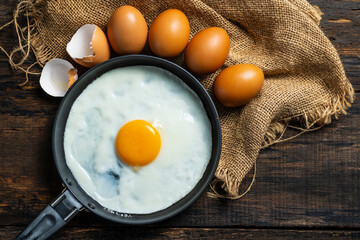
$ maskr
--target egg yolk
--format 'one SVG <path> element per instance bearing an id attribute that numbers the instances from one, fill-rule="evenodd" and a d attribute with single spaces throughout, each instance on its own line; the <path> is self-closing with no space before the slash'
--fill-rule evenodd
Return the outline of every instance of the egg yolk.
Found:
<path id="1" fill-rule="evenodd" d="M 161 144 L 161 140 L 159 132 L 151 124 L 144 120 L 134 120 L 125 124 L 119 131 L 116 138 L 116 150 L 118 154 L 122 161 L 131 166 L 144 166 L 152 162 L 157 156 L 160 150 Z"/>

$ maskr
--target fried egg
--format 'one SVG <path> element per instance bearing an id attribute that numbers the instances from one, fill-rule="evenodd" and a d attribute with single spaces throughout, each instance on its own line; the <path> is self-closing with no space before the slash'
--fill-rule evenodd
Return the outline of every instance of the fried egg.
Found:
<path id="1" fill-rule="evenodd" d="M 211 137 L 211 125 L 201 101 L 195 93 L 175 75 L 163 69 L 150 66 L 132 66 L 114 69 L 105 73 L 92 82 L 80 95 L 73 104 L 67 120 L 64 136 L 64 147 L 66 162 L 73 175 L 84 191 L 101 205 L 106 208 L 125 213 L 147 214 L 165 209 L 180 200 L 192 190 L 201 178 L 211 157 L 212 142 Z"/>

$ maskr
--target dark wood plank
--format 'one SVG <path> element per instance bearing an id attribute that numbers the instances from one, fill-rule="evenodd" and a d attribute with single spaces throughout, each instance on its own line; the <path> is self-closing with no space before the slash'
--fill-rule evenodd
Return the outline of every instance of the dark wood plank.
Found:
<path id="1" fill-rule="evenodd" d="M 355 89 L 360 90 L 360 82 L 359 78 L 360 66 L 360 39 L 359 35 L 360 23 L 360 2 L 356 0 L 342 0 L 338 1 L 332 0 L 333 1 L 321 0 L 310 0 L 309 2 L 320 7 L 320 8 L 324 14 L 320 25 L 325 34 L 332 42 L 339 53 L 349 80 L 353 83 Z"/>
<path id="2" fill-rule="evenodd" d="M 122 226 L 110 228 L 106 227 L 102 228 L 92 227 L 86 229 L 68 226 L 66 229 L 63 229 L 56 233 L 52 239 L 122 239 L 126 240 L 139 239 L 146 239 L 150 240 L 161 239 L 201 239 L 205 240 L 212 239 L 246 239 L 250 240 L 265 239 L 290 240 L 295 239 L 326 239 L 330 240 L 335 239 L 340 239 L 344 240 L 360 238 L 360 231 L 336 230 L 306 230 L 256 229 L 249 229 L 217 228 L 164 228 L 142 227 L 124 227 Z M 22 229 L 18 227 L 4 227 L 0 233 L 0 239 L 13 239 Z"/>

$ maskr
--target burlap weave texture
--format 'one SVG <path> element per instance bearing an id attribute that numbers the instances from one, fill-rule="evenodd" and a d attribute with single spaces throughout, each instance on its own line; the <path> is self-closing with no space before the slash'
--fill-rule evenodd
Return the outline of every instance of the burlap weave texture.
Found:
<path id="1" fill-rule="evenodd" d="M 224 187 L 230 196 L 237 196 L 240 183 L 253 166 L 262 146 L 273 143 L 291 121 L 298 121 L 306 131 L 315 126 L 330 123 L 332 117 L 337 118 L 339 114 L 343 114 L 353 100 L 353 89 L 346 77 L 342 64 L 335 49 L 318 26 L 321 19 L 321 11 L 304 0 L 219 0 L 153 1 L 125 1 L 113 0 L 91 1 L 65 0 L 53 1 L 36 0 L 38 1 L 26 1 L 25 6 L 31 18 L 32 32 L 30 41 L 39 62 L 43 63 L 55 57 L 70 60 L 64 48 L 79 27 L 87 23 L 95 24 L 104 30 L 111 15 L 118 6 L 131 5 L 141 10 L 149 26 L 158 14 L 167 9 L 176 8 L 184 12 L 190 21 L 191 37 L 201 30 L 213 26 L 224 28 L 231 38 L 231 49 L 225 65 L 216 73 L 204 76 L 196 76 L 212 96 L 212 84 L 219 71 L 231 65 L 241 63 L 249 63 L 257 65 L 264 71 L 266 78 L 263 88 L 258 96 L 245 106 L 236 108 L 226 108 L 215 102 L 220 116 L 223 135 L 223 146 L 221 158 L 215 176 L 224 183 Z M 172 60 L 184 67 L 184 57 L 181 55 Z M 143 54 L 151 54 L 147 47 Z"/>

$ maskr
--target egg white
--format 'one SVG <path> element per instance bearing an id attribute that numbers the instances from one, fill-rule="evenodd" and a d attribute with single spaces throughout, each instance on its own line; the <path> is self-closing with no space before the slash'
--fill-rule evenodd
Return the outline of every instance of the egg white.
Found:
<path id="1" fill-rule="evenodd" d="M 181 199 L 193 189 L 202 176 L 211 156 L 211 125 L 201 101 L 192 90 L 173 74 L 160 68 L 147 66 L 132 66 L 112 70 L 102 75 L 87 87 L 73 104 L 66 125 L 64 136 L 64 145 L 66 162 L 80 186 L 93 198 L 105 207 L 120 212 L 145 214 L 165 209 Z M 161 150 L 156 159 L 150 164 L 140 168 L 136 171 L 120 161 L 115 149 L 115 138 L 120 128 L 128 122 L 137 119 L 142 119 L 148 121 L 159 131 L 161 138 Z"/>

